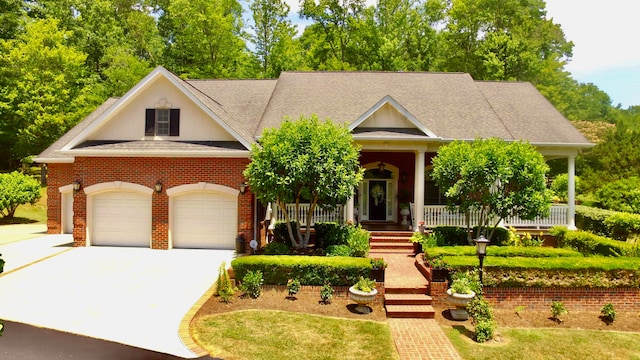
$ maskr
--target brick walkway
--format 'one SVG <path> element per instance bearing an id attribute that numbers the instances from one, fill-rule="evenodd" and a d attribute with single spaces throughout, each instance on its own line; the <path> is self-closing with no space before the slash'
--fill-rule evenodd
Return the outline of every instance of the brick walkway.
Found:
<path id="1" fill-rule="evenodd" d="M 461 359 L 459 355 L 441 328 L 434 319 L 415 319 L 389 318 L 388 321 L 396 347 L 401 359 L 406 360 L 422 359 L 438 360 Z M 426 288 L 427 281 L 417 269 L 413 255 L 401 254 L 373 253 L 371 257 L 383 257 L 388 264 L 385 276 L 385 287 Z"/>

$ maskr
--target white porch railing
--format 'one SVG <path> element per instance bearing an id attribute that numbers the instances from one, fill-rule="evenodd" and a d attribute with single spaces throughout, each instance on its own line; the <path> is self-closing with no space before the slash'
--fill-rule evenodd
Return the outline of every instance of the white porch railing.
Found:
<path id="1" fill-rule="evenodd" d="M 334 209 L 327 210 L 317 207 L 314 210 L 311 227 L 317 222 L 335 222 L 342 223 L 344 220 L 344 209 L 343 205 L 339 205 Z M 306 226 L 307 213 L 311 204 L 305 203 L 301 203 L 299 206 L 299 217 L 301 226 Z M 285 221 L 284 211 L 278 206 L 274 204 L 272 207 L 272 224 L 278 221 Z M 287 212 L 291 221 L 295 220 L 295 204 L 287 204 L 286 206 Z"/>
<path id="2" fill-rule="evenodd" d="M 550 215 L 547 217 L 538 217 L 532 220 L 524 220 L 517 217 L 509 217 L 504 219 L 501 225 L 505 227 L 522 227 L 533 228 L 550 227 L 558 225 L 567 225 L 568 205 L 552 205 L 550 209 Z M 466 227 L 465 214 L 449 210 L 445 205 L 426 205 L 424 209 L 425 228 L 432 228 L 438 226 L 451 226 Z M 473 211 L 469 213 L 470 219 L 470 227 L 478 225 L 479 211 Z M 412 209 L 413 214 L 413 204 L 411 204 Z"/>

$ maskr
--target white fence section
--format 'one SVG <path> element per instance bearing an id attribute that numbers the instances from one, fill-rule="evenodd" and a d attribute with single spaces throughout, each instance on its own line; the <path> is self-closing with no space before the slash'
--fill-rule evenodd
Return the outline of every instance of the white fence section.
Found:
<path id="1" fill-rule="evenodd" d="M 550 215 L 547 217 L 538 217 L 532 220 L 524 220 L 517 217 L 509 217 L 504 219 L 501 225 L 505 227 L 522 227 L 533 228 L 550 227 L 558 225 L 567 225 L 567 221 L 568 205 L 552 205 L 550 209 Z M 438 226 L 451 226 L 466 227 L 465 214 L 454 210 L 449 210 L 445 205 L 425 205 L 424 210 L 425 228 L 432 228 Z M 469 213 L 470 219 L 470 226 L 472 227 L 478 224 L 479 211 L 473 211 Z"/>
<path id="2" fill-rule="evenodd" d="M 325 210 L 317 206 L 314 210 L 311 227 L 317 222 L 335 222 L 342 223 L 344 220 L 344 205 L 339 205 L 334 209 Z M 306 226 L 307 213 L 309 210 L 310 204 L 306 203 L 301 203 L 298 208 L 300 223 L 301 226 Z M 277 221 L 285 221 L 285 216 L 283 210 L 278 206 L 274 204 L 272 207 L 273 223 Z M 291 222 L 295 219 L 295 204 L 287 204 L 286 208 Z"/>

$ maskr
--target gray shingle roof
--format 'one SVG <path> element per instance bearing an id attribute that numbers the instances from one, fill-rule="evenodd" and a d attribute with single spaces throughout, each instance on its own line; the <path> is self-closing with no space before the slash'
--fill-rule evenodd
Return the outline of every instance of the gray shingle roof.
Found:
<path id="1" fill-rule="evenodd" d="M 302 115 L 317 114 L 320 119 L 329 118 L 338 123 L 354 123 L 385 98 L 392 99 L 433 135 L 443 140 L 485 138 L 496 137 L 508 140 L 526 140 L 533 143 L 555 146 L 587 147 L 591 145 L 529 82 L 486 82 L 473 80 L 469 74 L 459 73 L 394 72 L 283 72 L 277 80 L 184 80 L 166 71 L 169 75 L 202 103 L 245 144 L 253 142 L 265 128 L 277 127 L 285 117 L 297 118 Z M 109 99 L 80 123 L 38 156 L 42 160 L 64 161 L 73 159 L 57 152 L 116 103 L 118 99 Z M 169 143 L 163 145 L 140 142 L 93 144 L 92 149 L 116 150 L 153 151 L 157 150 L 194 151 L 218 148 L 201 144 Z M 355 128 L 354 138 L 430 141 L 430 137 L 415 129 Z M 218 150 L 225 151 L 224 145 Z"/>

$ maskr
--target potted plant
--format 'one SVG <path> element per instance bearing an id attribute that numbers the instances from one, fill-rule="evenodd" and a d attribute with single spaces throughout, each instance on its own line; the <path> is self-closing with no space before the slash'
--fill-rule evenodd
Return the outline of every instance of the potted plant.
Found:
<path id="1" fill-rule="evenodd" d="M 455 306 L 455 309 L 450 309 L 450 314 L 454 320 L 468 320 L 468 315 L 466 308 L 467 304 L 475 297 L 476 293 L 473 289 L 476 288 L 474 277 L 470 272 L 456 272 L 453 276 L 453 280 L 450 287 L 447 291 L 448 297 L 448 301 L 450 304 Z"/>
<path id="2" fill-rule="evenodd" d="M 371 274 L 371 278 L 375 279 L 376 282 L 384 282 L 385 278 L 385 270 L 387 266 L 387 265 L 383 258 L 373 258 L 370 260 L 372 265 Z"/>
<path id="3" fill-rule="evenodd" d="M 432 258 L 425 258 L 425 265 L 431 269 L 432 282 L 443 282 L 448 279 L 449 271 L 451 270 L 447 262 L 440 256 Z"/>
<path id="4" fill-rule="evenodd" d="M 366 305 L 373 303 L 377 294 L 376 284 L 375 280 L 370 279 L 366 279 L 361 276 L 356 284 L 355 284 L 349 288 L 350 299 L 356 302 L 359 305 L 354 309 L 358 312 L 362 314 L 369 314 L 372 310 Z"/>
<path id="5" fill-rule="evenodd" d="M 408 217 L 410 214 L 410 204 L 408 203 L 401 203 L 400 206 L 400 214 L 402 217 L 401 225 L 406 226 L 410 225 L 409 224 L 408 221 Z"/>

